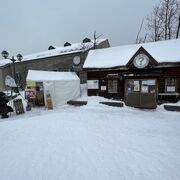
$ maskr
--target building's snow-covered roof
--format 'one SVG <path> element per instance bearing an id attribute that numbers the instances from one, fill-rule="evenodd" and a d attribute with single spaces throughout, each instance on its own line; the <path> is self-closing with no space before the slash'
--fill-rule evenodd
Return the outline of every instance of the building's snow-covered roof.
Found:
<path id="1" fill-rule="evenodd" d="M 50 57 L 56 56 L 69 54 L 74 53 L 85 51 L 91 49 L 93 46 L 94 44 L 92 39 L 92 42 L 82 43 L 75 43 L 70 46 L 62 47 L 57 47 L 54 49 L 45 51 L 32 54 L 23 56 L 22 62 L 23 61 L 33 60 L 40 59 Z M 0 60 L 0 66 L 3 66 L 7 64 L 11 63 L 11 61 L 6 59 L 7 60 L 4 59 Z M 96 42 L 97 45 L 105 41 L 107 39 L 98 39 Z"/>
<path id="2" fill-rule="evenodd" d="M 93 47 L 94 43 L 93 44 L 93 39 L 92 42 L 82 43 L 75 43 L 70 46 L 62 47 L 56 47 L 55 49 L 49 50 L 46 51 L 33 54 L 24 56 L 23 59 L 23 61 L 31 60 L 36 59 L 44 58 L 49 57 L 61 55 L 74 53 L 84 51 L 89 49 Z M 107 39 L 98 39 L 96 43 L 99 44 Z"/>
<path id="3" fill-rule="evenodd" d="M 29 70 L 28 73 L 26 80 L 29 81 L 60 81 L 58 80 L 64 81 L 75 80 L 79 80 L 79 78 L 75 72 L 59 72 L 45 71 L 33 70 Z"/>
<path id="4" fill-rule="evenodd" d="M 0 60 L 0 66 L 3 66 L 7 64 L 11 63 L 11 60 L 7 59 L 4 59 Z"/>
<path id="5" fill-rule="evenodd" d="M 180 39 L 176 39 L 174 40 L 170 40 L 155 42 L 140 44 L 129 45 L 116 47 L 109 48 L 103 49 L 91 50 L 88 55 L 84 65 L 83 67 L 86 68 L 108 68 L 126 65 L 128 62 L 138 50 L 141 47 L 143 47 L 156 61 L 160 63 L 165 62 L 180 62 Z"/>

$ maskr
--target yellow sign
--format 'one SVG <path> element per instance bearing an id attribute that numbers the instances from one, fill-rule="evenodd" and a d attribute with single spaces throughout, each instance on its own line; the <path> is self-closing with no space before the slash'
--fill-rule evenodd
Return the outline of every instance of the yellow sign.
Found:
<path id="1" fill-rule="evenodd" d="M 27 81 L 27 87 L 35 87 L 36 86 L 36 82 L 34 81 Z"/>

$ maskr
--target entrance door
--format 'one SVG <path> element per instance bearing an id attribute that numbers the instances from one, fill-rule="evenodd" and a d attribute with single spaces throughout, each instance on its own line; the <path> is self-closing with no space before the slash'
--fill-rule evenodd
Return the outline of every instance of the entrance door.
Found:
<path id="1" fill-rule="evenodd" d="M 156 80 L 154 79 L 127 79 L 125 83 L 125 101 L 126 105 L 135 107 L 150 108 L 156 108 L 157 104 L 157 95 Z"/>

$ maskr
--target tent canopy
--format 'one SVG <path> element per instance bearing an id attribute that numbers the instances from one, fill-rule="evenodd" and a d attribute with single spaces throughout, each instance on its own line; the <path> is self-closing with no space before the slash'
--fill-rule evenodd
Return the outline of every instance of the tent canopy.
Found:
<path id="1" fill-rule="evenodd" d="M 29 70 L 28 73 L 26 80 L 28 84 L 28 82 L 43 82 L 44 90 L 45 106 L 46 104 L 46 96 L 48 92 L 51 96 L 53 104 L 53 106 L 56 106 L 65 104 L 67 101 L 75 99 L 80 97 L 80 80 L 76 74 L 77 73 L 71 72 L 59 72 L 43 71 Z"/>
<path id="2" fill-rule="evenodd" d="M 29 81 L 57 81 L 62 80 L 60 81 L 65 80 L 65 81 L 72 80 L 79 80 L 79 77 L 75 74 L 77 73 L 71 72 L 59 72 L 45 71 L 29 70 L 28 73 L 26 80 Z"/>

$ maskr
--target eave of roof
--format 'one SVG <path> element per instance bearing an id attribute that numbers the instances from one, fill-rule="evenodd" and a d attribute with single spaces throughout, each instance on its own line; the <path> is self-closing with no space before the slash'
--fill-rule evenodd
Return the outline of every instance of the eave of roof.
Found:
<path id="1" fill-rule="evenodd" d="M 179 51 L 180 43 L 180 39 L 174 39 L 176 40 L 171 40 L 155 42 L 148 43 L 142 44 L 127 45 L 125 46 L 113 47 L 105 49 L 91 50 L 88 55 L 84 65 L 83 68 L 111 68 L 119 66 L 125 66 L 130 60 L 134 55 L 141 47 L 147 51 L 153 58 L 153 59 L 159 63 L 163 63 L 165 62 L 169 63 L 180 62 L 180 49 Z"/>

